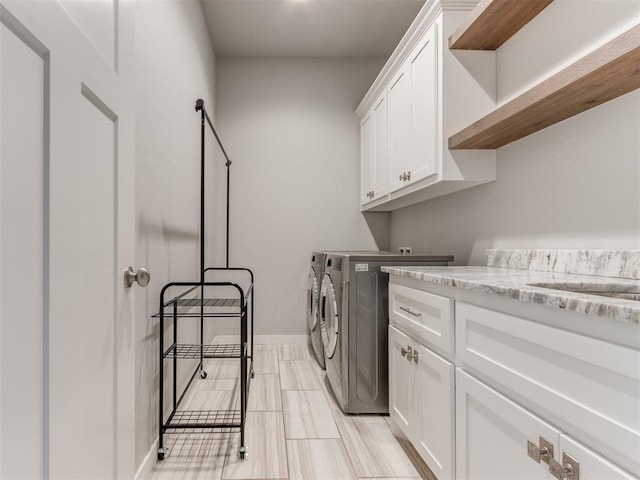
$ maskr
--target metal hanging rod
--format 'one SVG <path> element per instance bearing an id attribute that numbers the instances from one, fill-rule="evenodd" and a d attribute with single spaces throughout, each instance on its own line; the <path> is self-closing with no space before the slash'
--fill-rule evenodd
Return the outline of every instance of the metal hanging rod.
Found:
<path id="1" fill-rule="evenodd" d="M 205 235 L 205 120 L 209 126 L 214 135 L 219 146 L 226 160 L 227 173 L 226 178 L 226 257 L 225 267 L 229 269 L 229 243 L 230 209 L 230 167 L 232 163 L 223 145 L 211 120 L 206 111 L 203 99 L 196 99 L 195 112 L 201 112 L 201 230 L 200 247 L 201 269 L 201 282 L 204 282 L 205 272 L 205 247 L 204 249 Z"/>
<path id="2" fill-rule="evenodd" d="M 196 100 L 195 110 L 196 112 L 201 111 L 203 112 L 203 118 L 205 119 L 213 133 L 225 157 L 226 161 L 226 166 L 230 166 L 232 162 L 229 158 L 220 140 L 216 130 L 211 121 L 205 108 L 203 99 Z"/>

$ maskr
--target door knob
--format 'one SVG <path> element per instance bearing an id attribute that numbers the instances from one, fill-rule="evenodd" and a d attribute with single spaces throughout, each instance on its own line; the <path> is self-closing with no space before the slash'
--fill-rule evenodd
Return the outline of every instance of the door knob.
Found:
<path id="1" fill-rule="evenodd" d="M 149 271 L 145 268 L 140 268 L 137 272 L 130 266 L 124 270 L 124 282 L 126 287 L 129 288 L 136 282 L 142 287 L 146 287 L 150 280 L 150 275 Z"/>

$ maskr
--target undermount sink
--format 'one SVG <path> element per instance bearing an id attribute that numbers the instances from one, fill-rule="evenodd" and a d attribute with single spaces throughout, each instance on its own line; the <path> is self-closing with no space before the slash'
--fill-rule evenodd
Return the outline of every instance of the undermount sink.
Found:
<path id="1" fill-rule="evenodd" d="M 613 298 L 629 300 L 640 301 L 640 289 L 637 285 L 609 284 L 597 284 L 581 283 L 577 284 L 563 283 L 546 283 L 534 283 L 528 284 L 531 286 L 578 293 L 602 296 Z"/>

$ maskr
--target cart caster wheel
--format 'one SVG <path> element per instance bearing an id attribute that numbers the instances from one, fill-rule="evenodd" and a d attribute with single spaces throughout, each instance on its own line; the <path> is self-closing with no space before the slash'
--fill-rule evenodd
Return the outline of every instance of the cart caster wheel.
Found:
<path id="1" fill-rule="evenodd" d="M 255 378 L 255 372 L 253 371 L 251 371 L 251 377 L 252 379 Z"/>
<path id="2" fill-rule="evenodd" d="M 158 460 L 164 460 L 165 456 L 165 452 L 164 449 L 158 449 L 157 456 Z"/>
<path id="3" fill-rule="evenodd" d="M 200 376 L 203 380 L 204 379 L 207 377 L 207 372 L 203 370 L 201 370 L 200 372 Z"/>
<path id="4" fill-rule="evenodd" d="M 241 446 L 239 450 L 239 458 L 241 459 L 245 459 L 247 454 L 247 447 L 245 446 Z"/>

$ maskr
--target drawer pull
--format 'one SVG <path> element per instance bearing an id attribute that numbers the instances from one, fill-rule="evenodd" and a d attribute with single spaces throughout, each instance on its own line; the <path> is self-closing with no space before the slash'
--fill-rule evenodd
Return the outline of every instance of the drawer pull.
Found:
<path id="1" fill-rule="evenodd" d="M 414 312 L 410 309 L 406 307 L 402 307 L 401 305 L 400 309 L 408 313 L 413 316 L 418 317 L 422 317 L 422 313 L 418 313 Z"/>
<path id="2" fill-rule="evenodd" d="M 552 475 L 560 480 L 579 480 L 579 463 L 569 455 L 563 452 L 563 463 L 561 464 L 553 459 L 550 459 L 549 466 L 549 470 Z"/>
<path id="3" fill-rule="evenodd" d="M 401 356 L 405 357 L 409 352 L 403 348 L 402 347 L 400 351 L 401 355 Z"/>
<path id="4" fill-rule="evenodd" d="M 538 463 L 542 461 L 548 464 L 553 457 L 554 453 L 554 445 L 542 437 L 539 437 L 539 444 L 538 446 L 528 441 L 527 444 L 527 453 L 532 459 Z"/>

